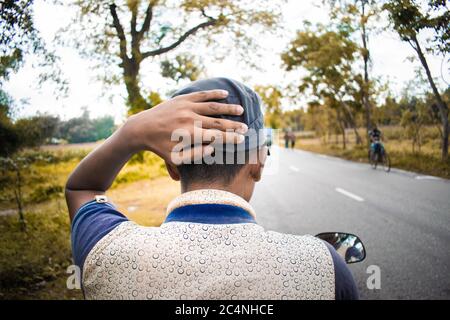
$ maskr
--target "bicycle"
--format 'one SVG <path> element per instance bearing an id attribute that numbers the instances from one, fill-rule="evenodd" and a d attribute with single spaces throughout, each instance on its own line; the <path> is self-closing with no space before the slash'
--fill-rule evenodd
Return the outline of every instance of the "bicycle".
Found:
<path id="1" fill-rule="evenodd" d="M 389 156 L 382 143 L 378 140 L 377 140 L 373 142 L 371 147 L 369 151 L 369 162 L 373 169 L 377 168 L 378 164 L 382 164 L 384 171 L 389 172 L 391 168 L 391 165 Z"/>

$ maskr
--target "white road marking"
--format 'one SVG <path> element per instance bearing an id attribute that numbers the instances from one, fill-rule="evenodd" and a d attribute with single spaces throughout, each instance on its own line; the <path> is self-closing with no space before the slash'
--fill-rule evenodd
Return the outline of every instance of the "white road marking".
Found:
<path id="1" fill-rule="evenodd" d="M 365 200 L 363 198 L 356 195 L 352 193 L 341 188 L 335 188 L 336 191 L 340 193 L 357 201 L 362 202 Z"/>
<path id="2" fill-rule="evenodd" d="M 295 172 L 299 172 L 300 171 L 297 167 L 293 166 L 288 167 L 293 171 Z"/>
<path id="3" fill-rule="evenodd" d="M 442 180 L 438 177 L 430 176 L 416 176 L 415 179 L 420 180 Z"/>

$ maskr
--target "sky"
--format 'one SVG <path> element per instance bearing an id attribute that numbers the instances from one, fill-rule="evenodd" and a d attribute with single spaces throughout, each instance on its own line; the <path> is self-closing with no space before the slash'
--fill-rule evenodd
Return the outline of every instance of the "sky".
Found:
<path id="1" fill-rule="evenodd" d="M 17 102 L 16 117 L 31 116 L 39 112 L 58 116 L 64 120 L 82 115 L 83 108 L 88 109 L 92 117 L 112 115 L 118 124 L 126 118 L 125 89 L 122 85 L 111 90 L 114 92 L 105 92 L 101 82 L 95 79 L 95 74 L 91 69 L 92 62 L 80 57 L 76 49 L 65 47 L 56 47 L 56 53 L 61 59 L 62 72 L 69 83 L 68 97 L 56 98 L 53 84 L 45 84 L 40 88 L 36 85 L 38 72 L 33 66 L 33 58 L 29 57 L 22 69 L 11 77 L 5 85 L 5 89 Z M 202 59 L 206 70 L 206 76 L 211 77 L 218 76 L 229 77 L 242 81 L 251 86 L 258 85 L 277 85 L 282 87 L 298 79 L 299 74 L 294 72 L 286 74 L 281 65 L 280 53 L 287 47 L 304 20 L 308 20 L 313 23 L 327 23 L 328 15 L 326 10 L 315 5 L 319 1 L 309 0 L 287 0 L 282 9 L 283 16 L 282 21 L 283 31 L 277 35 L 267 35 L 257 40 L 261 48 L 261 57 L 256 60 L 261 70 L 250 69 L 242 65 L 237 56 L 230 54 L 228 58 L 221 62 L 206 58 Z M 392 32 L 385 31 L 370 37 L 369 47 L 372 57 L 371 75 L 389 82 L 394 93 L 398 94 L 408 81 L 416 78 L 415 71 L 420 63 L 408 61 L 408 57 L 414 55 L 414 51 L 407 43 L 403 42 Z M 36 0 L 34 4 L 35 24 L 45 41 L 52 45 L 56 31 L 69 21 L 72 13 L 67 7 L 56 6 L 43 0 Z M 145 76 L 142 81 L 151 83 L 152 89 L 164 93 L 176 88 L 175 82 L 160 77 L 158 65 L 151 65 L 151 61 L 144 61 Z M 428 61 L 432 72 L 441 87 L 446 87 L 450 81 L 448 70 L 448 59 L 427 55 Z M 304 101 L 300 99 L 297 103 L 283 100 L 283 109 L 290 109 L 304 106 Z M 179 50 L 184 51 L 182 46 Z M 113 99 L 108 98 L 112 95 Z"/>

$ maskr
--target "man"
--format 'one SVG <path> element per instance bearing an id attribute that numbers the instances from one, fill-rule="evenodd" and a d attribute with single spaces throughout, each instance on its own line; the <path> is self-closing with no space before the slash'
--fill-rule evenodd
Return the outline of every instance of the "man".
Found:
<path id="1" fill-rule="evenodd" d="M 381 138 L 381 132 L 377 127 L 376 125 L 375 125 L 372 130 L 369 131 L 369 135 L 371 142 L 379 141 Z"/>
<path id="2" fill-rule="evenodd" d="M 175 93 L 173 98 L 153 108 L 133 116 L 115 133 L 82 161 L 69 178 L 66 188 L 66 197 L 72 221 L 72 237 L 74 260 L 82 269 L 82 285 L 87 299 L 344 299 L 354 299 L 358 297 L 353 277 L 344 262 L 332 247 L 312 236 L 296 236 L 267 231 L 256 223 L 256 213 L 249 203 L 256 182 L 260 180 L 268 148 L 259 134 L 263 128 L 263 117 L 260 107 L 260 100 L 256 93 L 239 82 L 225 78 L 214 78 L 195 82 Z M 142 227 L 128 220 L 103 196 L 122 167 L 133 154 L 142 150 L 153 151 L 164 159 L 171 177 L 181 182 L 181 195 L 170 203 L 167 210 L 168 215 L 161 227 Z M 201 139 L 192 145 L 191 151 L 182 156 L 184 163 L 175 163 L 172 152 L 178 143 L 171 138 L 172 132 L 182 129 L 190 133 L 198 130 L 198 121 L 202 122 Z M 195 163 L 202 158 L 199 164 L 185 163 L 193 159 Z M 225 156 L 228 161 L 222 162 L 219 156 Z"/>
<path id="3" fill-rule="evenodd" d="M 292 149 L 296 148 L 295 147 L 296 140 L 296 136 L 294 132 L 292 131 L 291 130 L 289 138 L 291 143 L 290 144 Z"/>
<path id="4" fill-rule="evenodd" d="M 380 142 L 382 133 L 381 132 L 377 127 L 378 126 L 374 125 L 373 129 L 369 131 L 369 136 L 371 144 L 370 146 L 369 155 L 370 158 L 370 150 L 376 153 L 380 153 L 381 152 L 383 147 L 379 142 Z"/>

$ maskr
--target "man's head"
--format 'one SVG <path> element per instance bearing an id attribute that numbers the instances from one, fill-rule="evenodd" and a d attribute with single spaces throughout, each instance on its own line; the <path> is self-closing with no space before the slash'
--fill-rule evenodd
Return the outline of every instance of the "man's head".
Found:
<path id="1" fill-rule="evenodd" d="M 182 192 L 206 188 L 213 188 L 225 190 L 238 194 L 248 201 L 251 197 L 255 182 L 260 180 L 267 151 L 264 144 L 263 123 L 263 115 L 261 111 L 261 100 L 255 92 L 241 83 L 227 78 L 212 78 L 194 82 L 175 92 L 172 97 L 180 95 L 201 91 L 217 89 L 222 89 L 228 91 L 228 97 L 217 102 L 241 105 L 244 109 L 243 115 L 237 116 L 222 115 L 217 117 L 245 123 L 249 129 L 244 142 L 239 145 L 214 145 L 215 152 L 208 162 L 203 160 L 201 164 L 183 164 L 176 167 L 167 165 L 171 177 L 176 180 L 181 180 Z"/>

